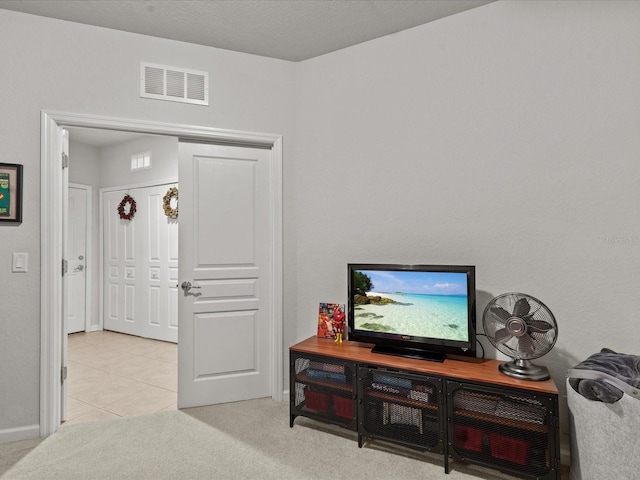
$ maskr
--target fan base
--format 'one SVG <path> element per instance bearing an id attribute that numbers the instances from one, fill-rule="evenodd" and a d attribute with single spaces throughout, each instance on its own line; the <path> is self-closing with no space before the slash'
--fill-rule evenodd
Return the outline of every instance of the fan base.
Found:
<path id="1" fill-rule="evenodd" d="M 499 370 L 506 375 L 516 378 L 525 380 L 540 381 L 546 380 L 550 378 L 549 370 L 543 366 L 537 365 L 528 360 L 516 359 L 509 362 L 503 363 L 499 365 Z"/>

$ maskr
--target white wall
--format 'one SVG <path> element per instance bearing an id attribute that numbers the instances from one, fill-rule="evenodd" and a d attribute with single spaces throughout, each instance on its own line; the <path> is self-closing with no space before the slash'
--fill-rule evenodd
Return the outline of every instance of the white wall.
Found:
<path id="1" fill-rule="evenodd" d="M 286 139 L 283 156 L 292 158 L 294 63 L 272 59 L 28 15 L 0 9 L 0 85 L 7 94 L 0 95 L 0 142 L 3 160 L 24 164 L 24 204 L 22 225 L 12 227 L 0 226 L 0 295 L 2 306 L 0 323 L 0 438 L 16 438 L 36 432 L 39 421 L 40 298 L 40 122 L 42 110 L 77 113 L 256 132 L 282 134 Z M 198 106 L 139 98 L 139 69 L 142 61 L 210 72 L 210 107 Z M 29 256 L 29 273 L 11 274 L 11 256 L 13 252 L 27 252 Z"/>
<path id="2" fill-rule="evenodd" d="M 110 187 L 128 185 L 138 185 L 145 183 L 163 181 L 175 181 L 178 177 L 178 137 L 171 137 L 146 135 L 137 139 L 108 146 L 101 149 L 100 176 L 101 187 Z M 131 155 L 144 152 L 151 152 L 152 162 L 152 168 L 131 172 Z"/>
<path id="3" fill-rule="evenodd" d="M 486 303 L 497 294 L 513 291 L 525 292 L 542 300 L 554 313 L 559 324 L 559 339 L 553 351 L 538 361 L 549 367 L 562 393 L 566 369 L 603 347 L 639 354 L 638 307 L 640 287 L 640 2 L 570 2 L 502 1 L 298 64 L 297 73 L 295 195 L 295 273 L 300 287 L 289 293 L 297 299 L 294 315 L 300 320 L 312 317 L 320 301 L 345 303 L 347 262 L 446 263 L 476 265 L 479 323 Z M 289 334 L 290 343 L 315 333 L 315 323 L 301 320 Z"/>
<path id="4" fill-rule="evenodd" d="M 69 149 L 69 182 L 91 185 L 95 189 L 100 188 L 100 150 L 99 148 L 75 142 L 70 134 Z"/>

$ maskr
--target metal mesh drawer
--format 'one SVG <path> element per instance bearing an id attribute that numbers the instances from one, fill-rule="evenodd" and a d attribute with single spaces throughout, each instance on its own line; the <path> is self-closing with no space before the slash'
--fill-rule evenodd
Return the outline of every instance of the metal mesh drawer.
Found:
<path id="1" fill-rule="evenodd" d="M 362 412 L 359 424 L 359 431 L 362 435 L 385 438 L 437 452 L 442 452 L 443 425 L 440 413 L 441 380 L 428 377 L 373 368 L 362 367 L 359 371 Z"/>
<path id="2" fill-rule="evenodd" d="M 548 412 L 555 411 L 551 406 L 552 398 L 515 391 L 502 390 L 498 391 L 492 389 L 449 381 L 447 385 L 447 393 L 450 398 L 449 453 L 452 458 L 467 460 L 519 474 L 525 474 L 538 478 L 556 478 L 557 459 L 552 458 L 554 442 L 553 427 L 555 420 Z"/>
<path id="3" fill-rule="evenodd" d="M 295 355 L 291 357 L 292 369 L 292 376 L 291 407 L 292 415 L 302 415 L 312 417 L 316 417 L 351 428 L 355 430 L 357 426 L 356 419 L 355 396 L 355 365 L 351 362 L 333 361 L 327 358 L 301 355 Z"/>

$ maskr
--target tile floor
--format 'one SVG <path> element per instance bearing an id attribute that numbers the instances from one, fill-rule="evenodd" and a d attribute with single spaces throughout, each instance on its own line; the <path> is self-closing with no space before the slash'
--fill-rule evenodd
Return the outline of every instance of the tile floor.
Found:
<path id="1" fill-rule="evenodd" d="M 107 331 L 83 332 L 68 335 L 67 419 L 63 425 L 150 413 L 177 408 L 177 344 L 148 339 Z"/>

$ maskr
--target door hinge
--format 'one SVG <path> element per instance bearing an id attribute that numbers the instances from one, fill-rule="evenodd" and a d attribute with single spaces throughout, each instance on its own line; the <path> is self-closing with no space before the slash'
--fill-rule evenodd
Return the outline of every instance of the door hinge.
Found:
<path id="1" fill-rule="evenodd" d="M 69 156 L 64 152 L 62 152 L 62 168 L 64 169 L 69 167 Z"/>
<path id="2" fill-rule="evenodd" d="M 65 381 L 67 378 L 67 366 L 62 366 L 61 369 L 61 383 Z"/>
<path id="3" fill-rule="evenodd" d="M 68 262 L 67 260 L 63 258 L 62 260 L 61 271 L 61 275 L 63 276 L 67 273 L 68 269 Z"/>

